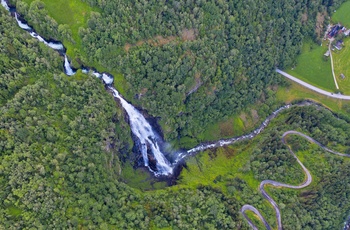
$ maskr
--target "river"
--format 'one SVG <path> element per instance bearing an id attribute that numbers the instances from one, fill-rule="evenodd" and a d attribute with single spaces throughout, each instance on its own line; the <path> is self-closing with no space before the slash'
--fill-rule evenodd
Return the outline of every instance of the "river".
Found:
<path id="1" fill-rule="evenodd" d="M 311 105 L 320 106 L 312 101 L 305 101 L 295 104 L 290 104 L 282 106 L 276 110 L 262 122 L 260 126 L 249 134 L 231 138 L 219 140 L 214 142 L 204 143 L 186 151 L 180 151 L 176 153 L 173 161 L 171 162 L 166 158 L 167 152 L 162 149 L 164 142 L 160 136 L 140 112 L 135 107 L 125 100 L 122 96 L 113 86 L 114 78 L 111 74 L 98 72 L 91 68 L 82 67 L 82 72 L 98 78 L 105 84 L 107 90 L 109 90 L 115 98 L 119 100 L 120 104 L 126 112 L 133 135 L 136 137 L 135 143 L 140 149 L 145 166 L 156 176 L 171 176 L 175 168 L 188 157 L 205 150 L 233 144 L 240 141 L 249 140 L 260 134 L 277 115 L 286 110 L 292 107 L 309 106 Z M 66 75 L 71 76 L 75 74 L 77 70 L 72 68 L 69 59 L 66 54 L 66 50 L 61 42 L 49 41 L 45 39 L 35 32 L 35 30 L 22 19 L 14 7 L 10 7 L 5 0 L 1 0 L 1 5 L 13 15 L 19 27 L 26 31 L 34 38 L 51 48 L 57 51 L 60 55 L 64 57 L 63 68 Z M 264 189 L 265 185 L 269 184 L 273 186 L 293 188 L 298 189 L 308 186 L 311 182 L 312 178 L 310 173 L 294 154 L 291 149 L 289 149 L 298 162 L 302 167 L 307 176 L 307 178 L 303 184 L 296 186 L 286 184 L 270 180 L 266 180 L 261 182 L 259 189 L 265 198 L 271 203 L 275 210 L 278 225 L 278 229 L 282 229 L 281 217 L 279 208 L 274 200 L 268 195 Z M 241 210 L 243 215 L 254 230 L 256 227 L 246 215 L 245 212 L 249 210 L 255 213 L 264 224 L 267 229 L 272 229 L 264 218 L 256 208 L 250 205 L 244 205 Z M 327 148 L 311 138 L 303 134 L 293 131 L 288 131 L 283 135 L 282 140 L 285 144 L 284 136 L 291 134 L 302 136 L 312 142 L 317 144 L 325 150 L 334 154 L 350 157 L 350 155 L 342 154 L 331 150 Z M 150 159 L 154 159 L 156 164 L 156 168 L 151 168 L 149 163 Z"/>
<path id="2" fill-rule="evenodd" d="M 133 135 L 136 137 L 135 143 L 139 148 L 144 162 L 144 166 L 148 168 L 156 176 L 171 176 L 175 168 L 188 157 L 205 150 L 230 145 L 237 142 L 252 139 L 265 129 L 268 124 L 280 113 L 285 110 L 295 106 L 303 106 L 312 105 L 316 103 L 309 101 L 305 101 L 294 105 L 290 104 L 285 105 L 279 108 L 266 118 L 258 128 L 248 134 L 232 138 L 219 140 L 214 142 L 203 143 L 191 149 L 180 151 L 173 153 L 172 160 L 166 158 L 170 153 L 166 152 L 163 147 L 165 142 L 150 124 L 144 117 L 141 112 L 123 98 L 121 94 L 113 87 L 114 78 L 111 74 L 98 72 L 92 68 L 82 67 L 82 72 L 99 78 L 106 86 L 107 90 L 109 90 L 115 98 L 119 100 L 121 105 L 126 112 Z M 63 68 L 66 75 L 71 76 L 75 74 L 77 70 L 72 68 L 69 59 L 66 54 L 66 50 L 62 43 L 55 41 L 47 41 L 37 33 L 35 31 L 32 26 L 31 26 L 24 21 L 17 12 L 15 7 L 10 7 L 5 0 L 1 0 L 1 4 L 5 9 L 11 13 L 17 22 L 18 26 L 29 33 L 34 38 L 35 38 L 49 47 L 57 51 L 60 55 L 64 57 Z M 154 168 L 150 168 L 150 160 L 155 161 L 156 167 Z"/>

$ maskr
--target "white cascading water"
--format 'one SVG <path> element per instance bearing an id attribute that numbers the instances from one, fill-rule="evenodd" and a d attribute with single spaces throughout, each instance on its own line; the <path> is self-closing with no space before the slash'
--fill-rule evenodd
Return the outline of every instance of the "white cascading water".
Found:
<path id="1" fill-rule="evenodd" d="M 153 155 L 156 162 L 157 171 L 153 173 L 156 175 L 168 175 L 172 174 L 173 170 L 170 164 L 161 151 L 158 141 L 160 140 L 159 135 L 154 132 L 151 126 L 143 116 L 137 109 L 127 102 L 122 98 L 117 90 L 110 86 L 113 82 L 113 77 L 105 73 L 99 73 L 93 70 L 93 75 L 103 80 L 104 83 L 109 86 L 112 91 L 114 96 L 120 100 L 121 104 L 127 113 L 129 118 L 131 129 L 134 135 L 139 139 L 141 146 L 141 150 L 144 161 L 145 166 L 152 170 L 149 166 L 149 161 L 147 152 L 149 147 Z M 63 44 L 61 43 L 48 42 L 38 34 L 27 24 L 21 21 L 16 11 L 14 14 L 19 27 L 29 32 L 31 36 L 37 39 L 41 42 L 53 49 L 64 52 L 64 48 Z M 69 61 L 67 55 L 64 53 L 64 70 L 67 75 L 70 76 L 74 75 L 76 72 L 72 69 Z M 10 8 L 5 1 L 6 0 L 1 0 L 1 4 L 6 10 L 10 11 Z M 87 73 L 90 71 L 87 69 L 82 69 L 83 73 Z"/>
<path id="2" fill-rule="evenodd" d="M 161 151 L 157 141 L 160 137 L 155 133 L 150 125 L 140 112 L 134 107 L 122 98 L 117 90 L 112 87 L 109 87 L 110 90 L 112 90 L 114 96 L 120 100 L 121 104 L 127 113 L 129 117 L 131 129 L 134 135 L 139 139 L 141 146 L 141 150 L 144 161 L 145 166 L 149 168 L 149 162 L 147 154 L 148 145 L 153 154 L 157 164 L 157 172 L 154 173 L 157 175 L 168 175 L 172 174 L 173 170 L 170 164 Z"/>
<path id="3" fill-rule="evenodd" d="M 286 105 L 281 107 L 272 113 L 261 125 L 261 126 L 249 134 L 224 140 L 216 141 L 218 142 L 201 144 L 198 146 L 189 150 L 177 154 L 177 156 L 172 164 L 169 162 L 161 151 L 159 144 L 159 140 L 161 140 L 158 134 L 154 132 L 151 126 L 139 111 L 134 107 L 122 98 L 118 91 L 111 86 L 113 82 L 113 77 L 105 73 L 100 73 L 93 70 L 92 74 L 102 80 L 113 93 L 114 97 L 120 100 L 121 104 L 127 113 L 129 117 L 130 126 L 133 133 L 139 140 L 141 145 L 141 151 L 144 161 L 145 166 L 149 168 L 156 175 L 171 175 L 175 166 L 187 157 L 204 150 L 227 145 L 232 144 L 238 141 L 251 139 L 260 133 L 268 124 L 268 123 L 282 111 L 289 108 L 292 105 Z M 15 13 L 15 17 L 18 24 L 21 28 L 28 31 L 30 35 L 46 45 L 60 52 L 64 57 L 64 69 L 66 74 L 70 76 L 76 73 L 71 67 L 64 48 L 63 44 L 58 42 L 48 42 L 34 31 L 29 25 L 19 20 L 16 11 Z M 148 150 L 152 153 L 156 162 L 157 171 L 155 172 L 149 167 Z M 1 0 L 1 4 L 6 10 L 11 11 L 5 0 Z M 84 67 L 81 72 L 88 74 L 90 70 Z M 307 106 L 308 102 L 305 103 Z"/>
<path id="4" fill-rule="evenodd" d="M 64 60 L 64 65 L 65 73 L 69 76 L 71 76 L 75 74 L 76 72 L 71 68 L 70 64 L 66 55 L 64 55 L 65 61 Z"/>
<path id="5" fill-rule="evenodd" d="M 60 43 L 48 42 L 47 42 L 45 40 L 45 44 L 53 49 L 58 50 L 62 50 L 63 52 L 64 48 L 63 44 Z"/>
<path id="6" fill-rule="evenodd" d="M 1 0 L 1 5 L 8 11 L 10 11 L 10 9 L 6 2 L 4 1 L 6 0 Z"/>
<path id="7" fill-rule="evenodd" d="M 24 23 L 18 19 L 18 15 L 15 11 L 15 18 L 20 28 L 24 29 L 25 30 L 32 30 L 32 28 L 28 25 Z"/>
<path id="8" fill-rule="evenodd" d="M 113 77 L 112 77 L 105 73 L 102 74 L 102 80 L 106 83 L 104 84 L 108 85 L 112 84 L 114 80 Z"/>

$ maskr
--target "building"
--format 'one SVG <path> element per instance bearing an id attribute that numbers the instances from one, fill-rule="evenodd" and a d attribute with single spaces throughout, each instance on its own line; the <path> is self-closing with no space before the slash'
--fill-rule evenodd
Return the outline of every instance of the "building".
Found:
<path id="1" fill-rule="evenodd" d="M 327 51 L 324 55 L 324 56 L 329 57 L 330 55 L 330 51 L 328 49 Z"/>
<path id="2" fill-rule="evenodd" d="M 344 41 L 341 40 L 337 41 L 337 42 L 334 46 L 334 48 L 338 49 L 336 50 L 341 50 L 342 48 L 343 42 Z"/>

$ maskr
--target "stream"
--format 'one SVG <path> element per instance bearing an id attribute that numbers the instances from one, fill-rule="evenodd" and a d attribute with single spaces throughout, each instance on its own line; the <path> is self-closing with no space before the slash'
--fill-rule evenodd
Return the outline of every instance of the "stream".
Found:
<path id="1" fill-rule="evenodd" d="M 266 128 L 269 123 L 279 114 L 285 110 L 295 106 L 301 106 L 316 105 L 314 102 L 306 101 L 292 105 L 293 104 L 288 104 L 281 107 L 276 110 L 269 116 L 265 120 L 257 129 L 248 134 L 232 138 L 219 140 L 214 142 L 203 143 L 191 149 L 172 153 L 172 159 L 171 161 L 165 157 L 171 154 L 164 150 L 165 142 L 140 112 L 135 107 L 125 100 L 122 96 L 113 86 L 114 78 L 111 74 L 98 72 L 92 68 L 82 67 L 81 69 L 83 73 L 92 75 L 102 80 L 106 87 L 120 103 L 129 118 L 129 123 L 134 139 L 135 144 L 139 149 L 142 155 L 144 166 L 148 168 L 155 176 L 172 176 L 175 168 L 184 161 L 187 157 L 192 156 L 199 152 L 209 149 L 226 146 L 240 141 L 249 140 L 253 138 Z M 75 74 L 77 70 L 72 68 L 69 59 L 66 54 L 66 50 L 61 42 L 53 41 L 48 41 L 35 32 L 33 28 L 25 22 L 17 12 L 15 7 L 9 6 L 5 0 L 1 0 L 1 4 L 6 10 L 10 12 L 17 22 L 18 26 L 29 33 L 34 38 L 55 50 L 64 58 L 63 68 L 66 75 L 71 76 Z M 151 167 L 150 161 L 155 165 L 155 167 Z"/>
<path id="2" fill-rule="evenodd" d="M 129 118 L 128 120 L 134 138 L 135 146 L 137 146 L 142 155 L 144 166 L 148 168 L 155 176 L 172 176 L 175 168 L 183 162 L 186 158 L 194 155 L 199 152 L 209 149 L 226 146 L 240 141 L 249 140 L 253 138 L 263 131 L 274 118 L 283 111 L 292 107 L 309 106 L 311 105 L 320 106 L 314 102 L 310 101 L 305 101 L 294 104 L 288 104 L 281 107 L 274 111 L 271 115 L 267 117 L 257 129 L 248 134 L 232 138 L 219 140 L 214 142 L 203 143 L 193 148 L 186 151 L 180 151 L 174 154 L 171 161 L 165 157 L 171 154 L 164 150 L 165 142 L 145 118 L 140 111 L 136 109 L 133 105 L 126 101 L 118 91 L 113 86 L 114 78 L 111 74 L 98 72 L 92 68 L 81 67 L 83 73 L 91 75 L 100 79 L 105 85 L 107 90 L 111 92 L 114 97 L 118 100 Z M 34 31 L 35 30 L 23 20 L 17 12 L 15 7 L 9 6 L 5 0 L 1 0 L 1 4 L 15 19 L 19 27 L 28 32 L 34 38 L 51 48 L 57 51 L 60 55 L 64 57 L 63 70 L 66 75 L 71 76 L 75 74 L 77 70 L 72 68 L 70 61 L 66 54 L 66 50 L 61 42 L 46 40 Z M 280 211 L 275 201 L 264 191 L 264 186 L 268 184 L 273 186 L 299 189 L 308 186 L 312 180 L 310 173 L 294 154 L 292 150 L 288 147 L 291 153 L 296 159 L 303 169 L 306 174 L 307 178 L 301 185 L 295 186 L 282 183 L 270 180 L 266 180 L 261 182 L 259 189 L 262 194 L 272 205 L 275 209 L 278 229 L 282 229 L 281 216 Z M 244 212 L 249 211 L 253 211 L 264 224 L 267 229 L 272 229 L 264 218 L 256 208 L 250 205 L 244 205 L 240 211 L 253 229 L 257 229 Z M 288 131 L 283 135 L 282 140 L 285 145 L 285 135 L 293 134 L 301 136 L 318 145 L 325 150 L 334 154 L 350 157 L 350 155 L 342 154 L 329 149 L 304 134 L 293 131 Z M 151 167 L 150 161 L 152 161 L 155 167 Z M 349 222 L 344 228 L 350 226 Z"/>
<path id="3" fill-rule="evenodd" d="M 125 100 L 113 86 L 114 78 L 111 74 L 105 73 L 100 73 L 90 68 L 85 67 L 81 69 L 83 73 L 92 75 L 102 80 L 108 90 L 112 92 L 113 96 L 118 99 L 129 117 L 129 123 L 133 134 L 140 149 L 139 149 L 142 154 L 145 168 L 146 167 L 157 176 L 171 176 L 173 173 L 174 164 L 168 161 L 165 155 L 170 154 L 161 149 L 164 143 L 160 136 L 151 126 L 141 113 L 133 106 Z M 66 50 L 61 42 L 52 41 L 48 41 L 35 32 L 35 30 L 23 20 L 17 12 L 15 7 L 9 6 L 5 0 L 1 0 L 1 5 L 16 19 L 18 26 L 29 33 L 34 38 L 35 38 L 49 47 L 57 51 L 64 59 L 63 67 L 66 75 L 71 76 L 75 74 L 77 70 L 72 68 L 69 60 L 66 54 Z M 156 168 L 151 168 L 149 163 L 151 158 L 153 162 L 155 161 Z"/>

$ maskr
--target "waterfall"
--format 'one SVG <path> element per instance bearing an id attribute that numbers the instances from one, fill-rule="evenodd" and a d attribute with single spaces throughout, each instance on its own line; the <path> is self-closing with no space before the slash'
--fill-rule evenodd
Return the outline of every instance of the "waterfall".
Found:
<path id="1" fill-rule="evenodd" d="M 161 175 L 170 175 L 173 173 L 173 169 L 182 161 L 186 158 L 195 154 L 198 152 L 208 149 L 220 147 L 232 144 L 238 141 L 248 140 L 253 138 L 261 132 L 270 122 L 275 117 L 284 110 L 289 108 L 293 105 L 286 105 L 281 107 L 272 113 L 259 127 L 249 134 L 244 135 L 227 139 L 219 140 L 215 142 L 201 144 L 187 151 L 179 152 L 172 163 L 169 162 L 161 150 L 161 145 L 163 142 L 158 134 L 153 129 L 141 113 L 136 108 L 126 101 L 112 85 L 114 80 L 112 75 L 105 73 L 100 73 L 85 67 L 81 69 L 83 73 L 87 74 L 89 73 L 102 80 L 107 87 L 112 91 L 114 97 L 118 99 L 129 117 L 129 121 L 132 132 L 138 140 L 140 144 L 140 149 L 144 161 L 144 165 L 150 169 L 156 176 Z M 64 58 L 64 71 L 69 76 L 74 75 L 76 72 L 71 66 L 62 43 L 58 42 L 53 42 L 47 41 L 35 32 L 33 28 L 20 20 L 15 8 L 9 7 L 5 0 L 1 0 L 1 5 L 7 10 L 13 12 L 16 20 L 19 26 L 30 33 L 30 35 L 51 48 L 59 52 Z M 156 171 L 151 169 L 149 163 L 150 161 L 149 156 L 153 156 L 156 163 Z M 301 103 L 295 105 L 300 106 L 316 104 L 311 102 L 303 102 Z"/>
<path id="2" fill-rule="evenodd" d="M 8 11 L 10 11 L 10 9 L 6 2 L 4 1 L 6 0 L 1 0 L 1 5 Z"/>
<path id="3" fill-rule="evenodd" d="M 172 174 L 173 170 L 172 166 L 170 164 L 163 154 L 160 149 L 159 142 L 160 138 L 158 134 L 154 132 L 151 126 L 140 112 L 134 107 L 122 98 L 117 90 L 110 86 L 109 85 L 109 89 L 112 90 L 114 96 L 120 100 L 122 106 L 128 114 L 130 122 L 130 126 L 133 133 L 139 140 L 141 145 L 141 151 L 144 161 L 145 166 L 149 168 L 149 161 L 147 151 L 149 147 L 152 152 L 157 164 L 157 170 L 156 174 L 161 175 L 168 175 Z"/>
<path id="4" fill-rule="evenodd" d="M 76 72 L 71 68 L 70 64 L 66 55 L 64 55 L 65 60 L 64 63 L 64 68 L 66 75 L 71 76 L 75 74 Z"/>
<path id="5" fill-rule="evenodd" d="M 130 125 L 132 132 L 138 139 L 141 145 L 141 149 L 140 150 L 142 154 L 144 162 L 144 165 L 153 171 L 149 166 L 148 154 L 152 153 L 154 158 L 156 162 L 157 171 L 154 172 L 155 175 L 169 175 L 173 173 L 173 169 L 169 162 L 165 157 L 160 148 L 161 139 L 151 126 L 139 111 L 129 103 L 123 99 L 117 90 L 110 85 L 114 82 L 113 76 L 106 73 L 100 73 L 96 71 L 93 71 L 92 74 L 97 77 L 101 79 L 108 87 L 112 91 L 114 96 L 120 100 L 122 106 L 128 114 L 129 118 Z M 77 72 L 72 68 L 65 51 L 65 49 L 62 43 L 56 42 L 48 42 L 33 30 L 33 28 L 19 19 L 19 15 L 15 11 L 14 15 L 19 27 L 29 32 L 32 37 L 37 39 L 41 42 L 53 49 L 59 51 L 64 57 L 64 71 L 66 75 L 71 76 Z M 10 9 L 5 0 L 1 0 L 1 4 L 3 5 L 5 9 L 9 11 Z M 89 68 L 83 68 L 82 71 L 84 73 L 89 73 Z"/>
<path id="6" fill-rule="evenodd" d="M 25 29 L 23 30 L 27 30 L 29 31 L 33 29 L 28 25 L 25 23 L 24 23 L 18 19 L 18 15 L 15 11 L 14 15 L 15 13 L 15 18 L 20 28 Z"/>

